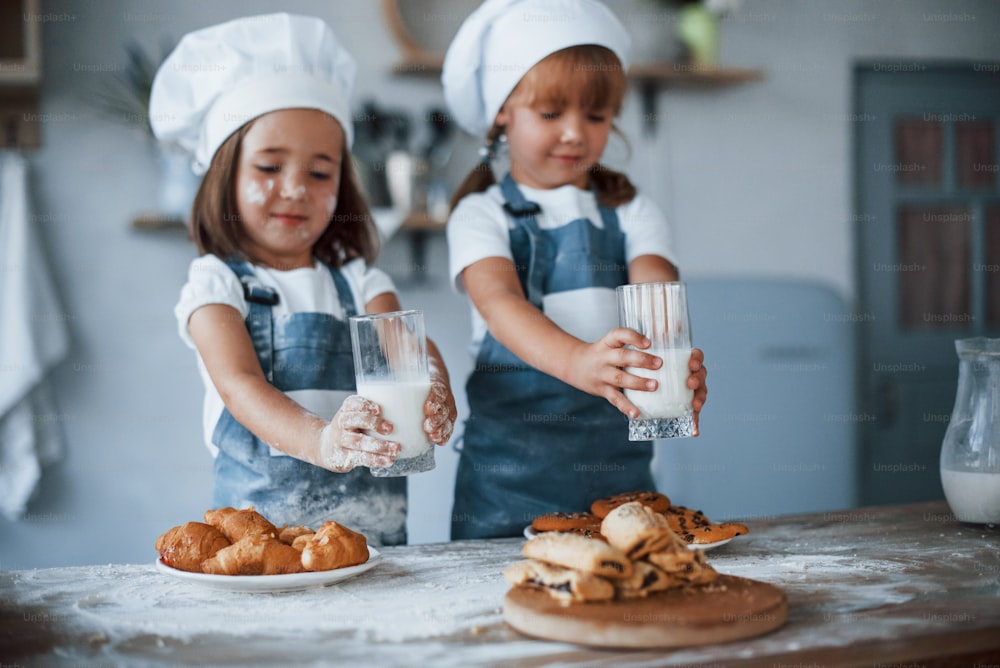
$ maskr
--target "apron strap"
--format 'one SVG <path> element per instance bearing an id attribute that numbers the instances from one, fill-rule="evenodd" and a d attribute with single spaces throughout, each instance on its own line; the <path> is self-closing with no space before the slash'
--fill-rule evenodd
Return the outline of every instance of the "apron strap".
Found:
<path id="1" fill-rule="evenodd" d="M 249 303 L 254 303 L 269 306 L 273 306 L 279 303 L 279 295 L 275 290 L 262 284 L 256 276 L 251 264 L 245 260 L 231 259 L 225 262 L 236 274 L 240 281 L 242 286 L 245 300 Z"/>
<path id="2" fill-rule="evenodd" d="M 331 274 L 337 292 L 341 307 L 344 313 L 344 319 L 346 322 L 349 318 L 358 314 L 358 310 L 352 292 L 348 283 L 342 272 L 324 263 Z"/>
<path id="3" fill-rule="evenodd" d="M 500 186 L 505 200 L 503 207 L 509 214 L 516 218 L 524 216 L 531 216 L 541 212 L 541 207 L 536 203 L 526 199 L 508 171 Z"/>
<path id="4" fill-rule="evenodd" d="M 225 262 L 239 278 L 244 290 L 244 296 L 248 304 L 249 312 L 245 322 L 264 374 L 268 381 L 273 383 L 273 363 L 274 351 L 272 307 L 278 303 L 278 294 L 272 289 L 261 284 L 249 262 L 236 259 L 230 259 Z"/>
<path id="5" fill-rule="evenodd" d="M 542 246 L 545 240 L 537 223 L 536 215 L 542 211 L 539 205 L 526 199 L 508 171 L 501 185 L 501 190 L 505 200 L 504 208 L 513 218 L 516 224 L 526 228 L 529 247 L 529 257 L 524 288 L 528 301 L 539 309 L 543 310 L 543 281 L 548 272 L 548 260 Z"/>
<path id="6" fill-rule="evenodd" d="M 598 207 L 605 233 L 619 234 L 620 230 L 619 219 L 615 209 L 599 204 Z"/>

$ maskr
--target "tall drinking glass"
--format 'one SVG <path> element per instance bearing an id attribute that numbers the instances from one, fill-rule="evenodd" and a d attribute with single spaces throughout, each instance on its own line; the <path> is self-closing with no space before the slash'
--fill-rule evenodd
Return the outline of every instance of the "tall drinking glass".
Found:
<path id="1" fill-rule="evenodd" d="M 369 431 L 372 436 L 401 443 L 402 448 L 393 465 L 385 468 L 371 468 L 372 475 L 380 477 L 401 476 L 433 469 L 435 465 L 433 446 L 423 428 L 424 414 L 423 407 L 430 388 L 423 313 L 417 309 L 350 317 L 350 324 L 357 389 L 358 394 L 379 404 L 384 418 L 394 424 L 394 429 L 388 436 Z"/>
<path id="2" fill-rule="evenodd" d="M 664 362 L 659 369 L 625 368 L 631 374 L 656 380 L 658 384 L 655 391 L 624 389 L 624 394 L 640 411 L 639 418 L 629 419 L 629 439 L 634 441 L 693 436 L 694 432 L 694 420 L 692 407 L 693 391 L 686 386 L 690 373 L 688 365 L 692 346 L 685 285 L 679 281 L 621 285 L 616 289 L 620 326 L 634 330 L 650 339 L 652 345 L 643 352 L 660 357 Z"/>

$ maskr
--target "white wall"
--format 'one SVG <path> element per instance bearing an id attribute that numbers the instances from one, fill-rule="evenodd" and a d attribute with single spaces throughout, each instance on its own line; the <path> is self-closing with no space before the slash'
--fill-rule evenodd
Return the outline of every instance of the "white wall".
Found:
<path id="1" fill-rule="evenodd" d="M 191 354 L 178 340 L 171 310 L 195 249 L 179 234 L 134 231 L 130 219 L 155 203 L 157 188 L 155 155 L 147 142 L 121 124 L 102 117 L 90 104 L 101 76 L 124 61 L 122 45 L 130 36 L 152 45 L 192 29 L 237 16 L 275 10 L 272 2 L 130 0 L 95 3 L 42 0 L 44 40 L 43 148 L 31 155 L 37 227 L 47 247 L 73 339 L 70 357 L 53 375 L 67 448 L 65 461 L 49 470 L 25 520 L 15 523 L 0 520 L 0 570 L 68 564 L 152 561 L 152 540 L 167 527 L 199 516 L 210 500 L 210 461 L 200 441 L 200 387 Z M 851 172 L 851 69 L 857 59 L 961 58 L 1000 61 L 1000 5 L 986 0 L 836 3 L 761 0 L 747 3 L 723 24 L 723 63 L 763 69 L 763 82 L 712 92 L 664 92 L 658 95 L 657 135 L 643 137 L 638 99 L 630 97 L 620 124 L 632 145 L 630 158 L 619 146 L 612 153 L 672 217 L 683 270 L 690 276 L 744 275 L 801 278 L 828 284 L 850 303 L 854 296 Z M 281 9 L 326 17 L 359 62 L 357 96 L 419 113 L 441 100 L 434 80 L 393 78 L 390 69 L 400 53 L 381 20 L 379 2 L 301 1 L 281 2 Z M 432 247 L 432 273 L 423 285 L 405 279 L 405 240 L 393 241 L 383 262 L 398 269 L 405 304 L 429 310 L 431 335 L 443 347 L 458 390 L 470 365 L 464 350 L 468 314 L 444 283 L 444 251 L 439 238 Z M 438 470 L 411 479 L 411 537 L 415 542 L 446 540 L 455 453 L 439 449 Z M 442 0 L 427 5 L 427 23 L 450 14 Z M 465 139 L 455 172 L 471 164 L 474 141 Z"/>
<path id="2" fill-rule="evenodd" d="M 851 143 L 853 128 L 852 68 L 856 62 L 874 58 L 887 63 L 912 63 L 917 59 L 948 59 L 997 60 L 1000 56 L 996 25 L 1000 25 L 1000 4 L 987 2 L 918 0 L 906 2 L 851 1 L 841 2 L 766 0 L 745 2 L 723 25 L 722 62 L 763 69 L 764 81 L 719 92 L 699 93 L 668 92 L 660 96 L 661 132 L 649 150 L 649 170 L 632 169 L 640 182 L 659 196 L 675 221 L 677 238 L 685 269 L 696 274 L 758 275 L 812 279 L 828 284 L 850 302 L 854 295 L 854 229 L 852 204 Z"/>

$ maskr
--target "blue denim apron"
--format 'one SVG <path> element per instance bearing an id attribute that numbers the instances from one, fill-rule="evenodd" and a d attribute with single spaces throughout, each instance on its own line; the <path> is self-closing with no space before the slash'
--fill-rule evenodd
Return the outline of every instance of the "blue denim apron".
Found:
<path id="1" fill-rule="evenodd" d="M 487 332 L 466 387 L 471 417 L 466 421 L 457 475 L 451 530 L 452 539 L 516 536 L 538 515 L 549 512 L 587 510 L 594 499 L 625 491 L 655 488 L 651 474 L 652 443 L 628 441 L 626 417 L 605 399 L 587 394 L 529 366 Z M 527 299 L 541 310 L 543 294 L 590 287 L 614 288 L 628 282 L 624 237 L 615 210 L 599 206 L 603 230 L 582 218 L 553 230 L 540 230 L 535 217 L 541 208 L 526 200 L 509 173 L 501 184 L 506 210 L 516 223 L 508 235 L 516 269 Z"/>
<path id="2" fill-rule="evenodd" d="M 239 508 L 251 505 L 278 526 L 285 524 L 318 527 L 323 521 L 334 520 L 366 535 L 370 544 L 389 545 L 406 543 L 406 478 L 373 478 L 368 468 L 360 467 L 346 473 L 335 473 L 273 450 L 234 419 L 225 408 L 213 432 L 213 443 L 220 449 L 215 461 L 214 507 L 230 506 Z M 231 261 L 227 263 L 240 278 L 250 311 L 245 321 L 263 371 L 269 382 L 280 390 L 338 390 L 354 392 L 356 388 L 348 318 L 357 312 L 349 285 L 341 273 L 329 267 L 345 315 L 343 321 L 327 313 L 297 312 L 276 319 L 272 307 L 278 300 L 277 293 L 258 282 L 250 263 Z"/>

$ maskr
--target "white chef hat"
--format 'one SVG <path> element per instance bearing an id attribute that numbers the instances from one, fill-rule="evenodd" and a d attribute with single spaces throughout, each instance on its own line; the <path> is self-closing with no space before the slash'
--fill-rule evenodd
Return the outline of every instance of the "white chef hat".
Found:
<path id="1" fill-rule="evenodd" d="M 355 60 L 342 48 L 330 27 L 318 18 L 276 13 L 241 18 L 188 33 L 161 65 L 153 81 L 149 106 L 151 126 L 157 139 L 175 142 L 193 155 L 195 173 L 202 173 L 207 169 L 215 152 L 228 137 L 247 122 L 263 114 L 280 109 L 299 108 L 319 109 L 333 116 L 342 126 L 348 148 L 354 137 L 349 101 L 356 70 Z"/>
<path id="2" fill-rule="evenodd" d="M 617 17 L 603 4 L 595 0 L 486 0 L 461 25 L 445 56 L 442 75 L 445 99 L 456 122 L 471 134 L 482 135 L 488 131 L 505 100 L 528 70 L 552 53 L 573 46 L 591 44 L 603 46 L 615 53 L 624 68 L 628 66 L 631 42 L 629 35 Z"/>

